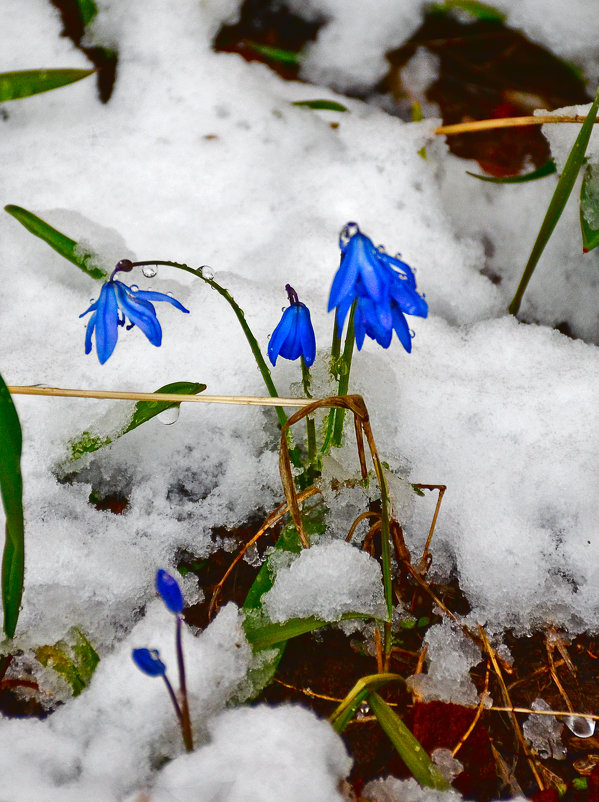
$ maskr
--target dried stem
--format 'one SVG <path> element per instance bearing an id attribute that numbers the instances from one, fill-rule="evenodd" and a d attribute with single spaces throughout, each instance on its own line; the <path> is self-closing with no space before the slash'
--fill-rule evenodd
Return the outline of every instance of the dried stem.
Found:
<path id="1" fill-rule="evenodd" d="M 585 116 L 562 116 L 540 115 L 538 116 L 523 116 L 469 121 L 461 123 L 440 126 L 435 131 L 435 135 L 450 135 L 512 127 L 519 127 L 537 125 L 542 125 L 548 123 L 583 123 L 585 120 Z"/>

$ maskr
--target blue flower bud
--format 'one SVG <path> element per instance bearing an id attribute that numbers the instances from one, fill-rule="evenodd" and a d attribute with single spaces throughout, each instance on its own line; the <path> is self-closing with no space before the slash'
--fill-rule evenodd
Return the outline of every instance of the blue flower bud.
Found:
<path id="1" fill-rule="evenodd" d="M 152 650 L 145 648 L 141 648 L 132 650 L 132 659 L 140 670 L 149 676 L 165 676 L 166 668 L 164 664 L 160 659 L 158 650 Z"/>
<path id="2" fill-rule="evenodd" d="M 303 357 L 307 368 L 313 364 L 316 352 L 316 341 L 309 310 L 303 303 L 299 302 L 297 294 L 290 285 L 286 285 L 290 306 L 284 310 L 282 318 L 272 334 L 268 348 L 268 356 L 274 367 L 278 356 L 293 360 Z"/>
<path id="3" fill-rule="evenodd" d="M 163 600 L 166 606 L 172 613 L 177 614 L 182 612 L 184 605 L 184 601 L 182 593 L 176 579 L 163 569 L 158 569 L 156 577 L 156 589 Z"/>

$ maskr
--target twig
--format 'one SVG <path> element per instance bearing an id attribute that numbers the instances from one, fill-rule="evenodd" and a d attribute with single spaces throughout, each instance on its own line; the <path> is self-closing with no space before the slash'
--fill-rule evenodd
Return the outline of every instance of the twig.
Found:
<path id="1" fill-rule="evenodd" d="M 490 672 L 488 662 L 487 663 L 484 686 L 480 699 L 480 702 L 476 711 L 474 718 L 466 731 L 452 751 L 452 757 L 454 758 L 473 731 L 480 717 L 485 706 L 486 695 L 488 691 Z"/>
<path id="2" fill-rule="evenodd" d="M 485 631 L 483 627 L 479 625 L 479 633 L 485 649 L 490 659 L 497 677 L 506 706 L 512 707 L 511 699 L 500 668 L 495 652 L 488 639 Z M 514 713 L 510 711 L 510 716 L 514 730 L 523 752 L 527 759 L 533 774 L 540 790 L 544 790 L 544 784 L 536 765 L 534 758 L 530 753 L 527 746 L 517 719 Z"/>
<path id="3" fill-rule="evenodd" d="M 425 574 L 430 565 L 429 556 L 429 550 L 444 494 L 447 488 L 445 485 L 435 485 L 417 484 L 413 486 L 422 490 L 438 490 L 438 498 L 427 539 L 420 562 L 419 569 L 421 574 Z"/>
<path id="4" fill-rule="evenodd" d="M 246 405 L 303 407 L 315 402 L 311 399 L 297 398 L 277 398 L 253 396 L 191 395 L 164 393 L 153 393 L 75 389 L 68 389 L 53 387 L 34 386 L 8 386 L 8 390 L 12 394 L 65 397 L 151 401 L 163 401 L 179 403 L 187 402 L 198 403 L 212 403 Z"/>
<path id="5" fill-rule="evenodd" d="M 580 115 L 572 116 L 554 116 L 544 115 L 542 116 L 524 116 L 479 120 L 474 120 L 461 123 L 440 126 L 435 130 L 435 134 L 440 135 L 449 135 L 467 133 L 501 128 L 518 127 L 522 127 L 536 125 L 542 125 L 548 123 L 584 123 L 585 117 Z"/>
<path id="6" fill-rule="evenodd" d="M 221 579 L 215 587 L 213 591 L 208 613 L 210 619 L 213 617 L 220 593 L 225 582 L 231 573 L 236 564 L 241 560 L 249 548 L 253 545 L 273 526 L 288 512 L 289 508 L 286 501 L 272 512 L 264 522 L 258 531 L 242 548 L 229 566 Z M 298 494 L 298 501 L 303 501 L 317 493 L 321 492 L 319 488 L 312 486 Z"/>

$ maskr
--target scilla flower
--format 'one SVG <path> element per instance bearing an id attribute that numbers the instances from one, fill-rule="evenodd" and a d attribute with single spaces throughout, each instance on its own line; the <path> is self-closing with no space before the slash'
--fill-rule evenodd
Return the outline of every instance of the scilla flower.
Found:
<path id="1" fill-rule="evenodd" d="M 152 301 L 166 301 L 185 313 L 190 312 L 181 303 L 169 295 L 157 292 L 140 290 L 135 286 L 129 286 L 114 278 L 116 272 L 132 270 L 133 264 L 128 259 L 118 263 L 109 280 L 102 287 L 99 297 L 80 317 L 93 313 L 87 325 L 85 341 L 85 353 L 89 354 L 92 349 L 92 336 L 95 331 L 96 349 L 100 363 L 104 364 L 112 354 L 117 343 L 119 326 L 125 326 L 127 318 L 130 322 L 128 329 L 136 325 L 140 328 L 153 345 L 161 346 L 162 332 Z"/>
<path id="2" fill-rule="evenodd" d="M 356 306 L 354 321 L 357 350 L 361 350 L 365 336 L 375 340 L 384 348 L 389 348 L 394 330 L 406 351 L 411 352 L 411 337 L 405 314 L 426 317 L 428 313 L 427 303 L 417 292 L 414 274 L 408 265 L 398 258 L 389 256 L 382 248 L 376 248 L 371 239 L 361 233 L 356 223 L 348 223 L 341 232 L 340 243 L 342 254 L 340 266 L 334 278 L 329 299 L 329 311 L 337 307 L 338 333 L 340 337 L 347 314 L 355 300 Z"/>
<path id="3" fill-rule="evenodd" d="M 184 601 L 181 590 L 175 578 L 163 569 L 158 569 L 156 577 L 156 589 L 169 611 L 177 615 L 183 611 Z"/>
<path id="4" fill-rule="evenodd" d="M 166 668 L 160 657 L 158 650 L 155 649 L 140 648 L 132 650 L 132 659 L 140 670 L 149 676 L 166 676 Z"/>
<path id="5" fill-rule="evenodd" d="M 285 288 L 291 305 L 284 311 L 281 319 L 270 339 L 268 347 L 268 356 L 274 366 L 279 355 L 287 359 L 294 360 L 302 356 L 307 367 L 311 366 L 315 360 L 316 346 L 315 337 L 309 310 L 304 304 L 299 301 L 297 294 L 293 288 L 287 284 Z"/>

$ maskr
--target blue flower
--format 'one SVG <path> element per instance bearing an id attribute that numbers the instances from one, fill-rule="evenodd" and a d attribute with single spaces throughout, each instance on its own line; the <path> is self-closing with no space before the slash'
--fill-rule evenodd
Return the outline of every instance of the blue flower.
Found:
<path id="1" fill-rule="evenodd" d="M 418 294 L 414 275 L 410 267 L 399 258 L 389 256 L 382 247 L 376 248 L 371 239 L 361 233 L 356 223 L 348 223 L 341 232 L 340 243 L 342 254 L 340 266 L 334 278 L 330 293 L 328 309 L 337 308 L 338 337 L 340 337 L 347 314 L 355 301 L 354 325 L 357 350 L 361 350 L 366 335 L 385 348 L 389 348 L 394 330 L 406 351 L 411 352 L 411 336 L 405 314 L 427 317 L 429 307 L 423 297 Z"/>
<path id="2" fill-rule="evenodd" d="M 162 569 L 158 569 L 156 577 L 156 588 L 169 611 L 175 614 L 181 613 L 184 606 L 183 596 L 180 588 L 175 578 Z"/>
<path id="3" fill-rule="evenodd" d="M 297 294 L 290 285 L 286 285 L 290 306 L 284 311 L 281 319 L 270 339 L 268 347 L 268 356 L 274 366 L 279 355 L 287 359 L 294 360 L 302 356 L 308 368 L 313 364 L 316 352 L 316 341 L 309 310 L 303 303 L 299 302 Z"/>
<path id="4" fill-rule="evenodd" d="M 162 332 L 152 301 L 166 301 L 185 313 L 190 312 L 181 303 L 167 294 L 151 291 L 143 291 L 134 286 L 128 286 L 112 277 L 102 287 L 99 297 L 80 317 L 93 313 L 87 325 L 85 341 L 85 353 L 89 354 L 92 349 L 92 336 L 95 331 L 97 353 L 100 363 L 104 364 L 112 354 L 117 343 L 119 326 L 124 326 L 128 317 L 130 323 L 128 329 L 136 325 L 140 328 L 153 345 L 161 346 Z"/>
<path id="5" fill-rule="evenodd" d="M 166 668 L 164 664 L 160 659 L 158 650 L 150 650 L 146 648 L 141 648 L 132 650 L 132 658 L 137 666 L 141 671 L 149 676 L 164 676 L 166 672 Z"/>

